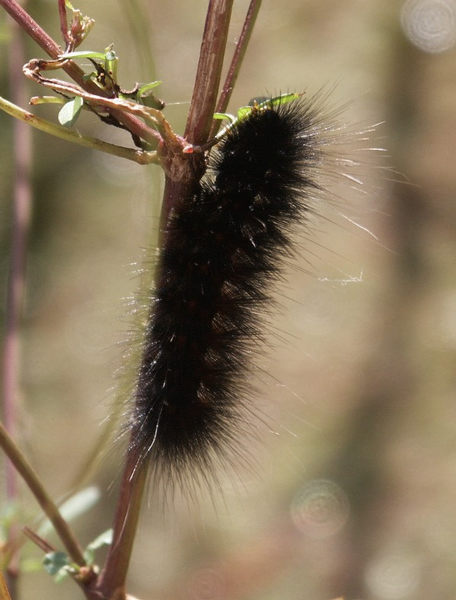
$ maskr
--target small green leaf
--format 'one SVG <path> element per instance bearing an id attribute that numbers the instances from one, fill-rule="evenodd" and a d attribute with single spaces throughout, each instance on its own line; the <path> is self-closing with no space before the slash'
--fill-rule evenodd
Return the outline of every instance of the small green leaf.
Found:
<path id="1" fill-rule="evenodd" d="M 76 121 L 83 105 L 83 99 L 78 96 L 66 103 L 58 113 L 58 120 L 61 125 L 67 127 L 71 127 Z"/>
<path id="2" fill-rule="evenodd" d="M 140 85 L 137 89 L 134 94 L 134 99 L 138 102 L 148 107 L 156 109 L 161 110 L 165 107 L 165 103 L 154 95 L 152 92 L 153 89 L 158 86 L 163 82 L 158 80 Z"/>
<path id="3" fill-rule="evenodd" d="M 137 91 L 137 95 L 140 97 L 147 95 L 148 92 L 158 86 L 163 82 L 159 80 L 147 83 L 140 86 Z"/>
<path id="4" fill-rule="evenodd" d="M 213 118 L 215 120 L 228 120 L 232 123 L 235 123 L 236 121 L 237 120 L 235 116 L 229 113 L 214 113 Z"/>
<path id="5" fill-rule="evenodd" d="M 113 538 L 113 529 L 111 528 L 101 534 L 87 546 L 90 548 L 96 550 L 103 546 L 112 544 Z"/>
<path id="6" fill-rule="evenodd" d="M 93 564 L 95 556 L 95 551 L 104 546 L 108 546 L 112 544 L 113 534 L 113 529 L 108 529 L 100 535 L 88 545 L 84 553 L 84 557 L 89 565 Z"/>
<path id="7" fill-rule="evenodd" d="M 244 107 L 240 107 L 237 112 L 237 119 L 240 120 L 241 120 L 245 118 L 250 114 L 252 110 L 252 106 L 242 106 Z"/>
<path id="8" fill-rule="evenodd" d="M 59 583 L 69 576 L 69 575 L 71 571 L 70 567 L 63 567 L 54 577 L 54 582 Z"/>
<path id="9" fill-rule="evenodd" d="M 298 93 L 293 92 L 274 97 L 261 103 L 260 103 L 259 107 L 266 106 L 271 103 L 273 106 L 281 104 L 285 104 L 297 99 L 302 95 Z"/>
<path id="10" fill-rule="evenodd" d="M 70 52 L 59 55 L 59 59 L 68 59 L 89 58 L 103 60 L 103 62 L 106 58 L 106 52 L 84 51 L 73 51 L 75 52 Z"/>
<path id="11" fill-rule="evenodd" d="M 43 565 L 46 571 L 51 575 L 56 575 L 60 570 L 64 568 L 68 568 L 70 565 L 69 557 L 66 553 L 59 551 L 48 553 L 44 556 L 43 561 Z"/>

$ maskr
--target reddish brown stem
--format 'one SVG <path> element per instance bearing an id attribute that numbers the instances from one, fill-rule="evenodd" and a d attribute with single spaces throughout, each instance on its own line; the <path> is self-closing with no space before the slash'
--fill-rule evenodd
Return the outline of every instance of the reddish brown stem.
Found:
<path id="1" fill-rule="evenodd" d="M 30 182 L 31 160 L 31 129 L 23 122 L 15 120 L 13 124 L 14 187 L 13 198 L 13 212 L 10 269 L 7 292 L 6 329 L 2 371 L 3 373 L 2 382 L 4 422 L 9 433 L 14 436 L 18 398 L 19 344 L 19 327 L 25 287 L 26 250 L 31 213 L 31 191 Z M 25 99 L 25 81 L 21 75 L 21 68 L 23 53 L 19 32 L 15 31 L 10 48 L 9 71 L 13 100 L 19 104 Z M 9 500 L 15 499 L 17 492 L 17 475 L 9 460 L 7 466 L 6 490 Z"/>
<path id="2" fill-rule="evenodd" d="M 45 540 L 31 529 L 29 527 L 25 526 L 23 530 L 24 535 L 28 537 L 31 541 L 45 553 L 47 553 L 55 551 L 55 548 L 52 546 Z"/>
<path id="3" fill-rule="evenodd" d="M 260 9 L 262 0 L 251 0 L 240 36 L 239 36 L 229 69 L 218 101 L 216 107 L 215 112 L 224 113 L 226 110 L 244 58 L 256 20 L 258 13 Z M 210 132 L 209 139 L 215 136 L 220 126 L 220 120 L 214 120 Z"/>
<path id="4" fill-rule="evenodd" d="M 233 0 L 211 0 L 208 10 L 201 48 L 193 96 L 185 134 L 187 139 L 194 144 L 206 141 L 211 125 L 220 78 Z M 109 598 L 116 594 L 123 598 L 126 576 L 138 520 L 142 496 L 147 475 L 147 465 L 144 461 L 139 463 L 135 444 L 131 444 L 127 459 L 122 481 L 120 496 L 114 523 L 114 539 L 103 570 L 96 585 L 96 591 L 104 598 Z M 201 175 L 201 166 L 196 160 L 191 169 L 183 169 L 175 179 L 168 176 L 166 182 L 161 227 L 165 229 L 169 211 L 176 200 L 186 196 Z M 133 430 L 132 439 L 137 434 Z"/>
<path id="5" fill-rule="evenodd" d="M 225 51 L 233 0 L 211 0 L 206 19 L 192 99 L 184 136 L 189 142 L 195 145 L 201 145 L 207 141 L 211 125 L 220 82 L 223 60 Z"/>
<path id="6" fill-rule="evenodd" d="M 70 40 L 68 33 L 68 27 L 65 0 L 58 0 L 58 5 L 60 22 L 60 26 L 63 39 L 65 41 L 66 47 L 68 47 Z"/>
<path id="7" fill-rule="evenodd" d="M 140 462 L 134 450 L 128 454 L 120 491 L 114 523 L 113 542 L 109 551 L 105 566 L 96 583 L 96 592 L 100 594 L 102 599 L 114 597 L 123 598 L 125 593 L 124 586 L 133 546 L 147 474 L 148 465 L 145 461 Z"/>
<path id="8" fill-rule="evenodd" d="M 0 445 L 4 451 L 13 463 L 16 470 L 21 476 L 51 522 L 73 561 L 82 567 L 86 564 L 82 551 L 70 527 L 60 513 L 58 509 L 32 467 L 6 430 L 0 422 Z"/>
<path id="9" fill-rule="evenodd" d="M 208 8 L 192 98 L 184 136 L 191 144 L 200 145 L 207 141 L 212 123 L 220 81 L 232 8 L 233 0 L 211 0 Z M 204 171 L 204 156 L 200 154 L 195 154 L 192 161 L 188 161 L 182 177 L 177 178 L 166 177 L 161 218 L 161 231 L 165 229 L 169 214 L 178 199 L 189 195 Z"/>
<path id="10" fill-rule="evenodd" d="M 13 156 L 14 168 L 13 191 L 13 210 L 10 263 L 6 307 L 6 328 L 3 352 L 2 373 L 3 419 L 8 432 L 14 437 L 16 433 L 17 413 L 19 400 L 20 344 L 20 321 L 25 289 L 26 252 L 31 213 L 31 203 L 32 199 L 30 178 L 31 166 L 31 128 L 23 122 L 15 120 L 13 124 Z M 13 101 L 19 104 L 24 101 L 26 94 L 25 81 L 21 74 L 21 66 L 24 54 L 20 30 L 15 26 L 10 46 L 9 61 L 9 80 Z M 17 549 L 17 541 L 19 534 L 18 525 L 13 525 L 9 532 L 8 543 L 12 549 L 7 571 L 9 588 L 13 599 L 16 595 L 16 584 L 19 573 L 19 555 Z M 9 502 L 13 503 L 17 501 L 18 493 L 18 477 L 14 465 L 7 458 L 6 463 L 6 495 Z"/>

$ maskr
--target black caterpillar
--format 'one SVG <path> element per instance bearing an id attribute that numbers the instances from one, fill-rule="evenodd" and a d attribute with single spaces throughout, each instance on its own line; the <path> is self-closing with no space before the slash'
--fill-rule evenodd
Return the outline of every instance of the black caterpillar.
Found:
<path id="1" fill-rule="evenodd" d="M 204 479 L 211 478 L 214 471 L 214 458 L 223 461 L 239 450 L 246 416 L 250 411 L 248 404 L 248 378 L 251 355 L 258 347 L 264 325 L 262 314 L 268 302 L 271 284 L 279 278 L 282 259 L 292 254 L 292 239 L 296 226 L 305 221 L 312 197 L 319 186 L 315 177 L 320 164 L 328 130 L 314 100 L 301 98 L 290 101 L 268 101 L 255 104 L 248 114 L 232 126 L 211 152 L 207 170 L 192 198 L 183 198 L 171 215 L 158 266 L 159 279 L 152 303 L 136 390 L 136 406 L 131 425 L 139 460 L 150 459 L 154 470 L 173 482 L 180 479 L 189 469 Z"/>

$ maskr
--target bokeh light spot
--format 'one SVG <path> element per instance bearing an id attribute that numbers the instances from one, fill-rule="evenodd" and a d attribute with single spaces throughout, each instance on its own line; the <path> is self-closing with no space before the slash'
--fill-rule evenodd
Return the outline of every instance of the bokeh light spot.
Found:
<path id="1" fill-rule="evenodd" d="M 431 53 L 438 53 L 448 49 L 454 45 L 456 41 L 456 0 L 407 0 L 403 6 L 401 16 L 401 23 L 405 34 L 412 43 L 424 51 Z"/>
<path id="2" fill-rule="evenodd" d="M 350 511 L 349 503 L 346 495 L 340 486 L 330 480 L 313 480 L 301 488 L 294 497 L 291 507 L 291 517 L 298 530 L 305 534 L 315 538 L 325 538 L 334 535 L 344 526 L 348 519 Z"/>
<path id="3" fill-rule="evenodd" d="M 368 588 L 375 597 L 385 600 L 402 600 L 414 596 L 419 584 L 420 575 L 418 562 L 412 558 L 404 555 L 391 554 L 379 558 L 372 563 L 367 569 L 365 578 Z"/>

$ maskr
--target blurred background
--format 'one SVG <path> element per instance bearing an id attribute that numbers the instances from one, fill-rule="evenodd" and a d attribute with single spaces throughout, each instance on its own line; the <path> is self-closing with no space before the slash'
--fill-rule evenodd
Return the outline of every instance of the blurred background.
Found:
<path id="1" fill-rule="evenodd" d="M 287 269 L 267 344 L 251 377 L 256 390 L 250 401 L 263 421 L 255 429 L 255 441 L 245 441 L 256 465 L 251 471 L 219 475 L 222 490 L 203 491 L 194 502 L 182 497 L 165 503 L 159 489 L 148 489 L 129 577 L 129 591 L 140 598 L 163 600 L 328 600 L 342 596 L 347 600 L 454 600 L 456 585 L 456 175 L 454 151 L 456 136 L 456 2 L 452 0 L 345 0 L 289 0 L 285 3 L 265 0 L 229 109 L 232 113 L 252 97 L 292 90 L 331 90 L 329 106 L 344 107 L 339 118 L 352 132 L 380 122 L 367 145 L 387 152 L 366 151 L 356 172 L 363 185 L 329 181 L 331 191 L 299 241 L 300 264 Z M 27 286 L 22 332 L 21 392 L 17 440 L 57 500 L 87 485 L 97 486 L 101 499 L 73 524 L 83 545 L 111 526 L 123 449 L 110 440 L 95 471 L 85 465 L 120 397 L 115 373 L 122 363 L 122 342 L 131 326 L 128 303 L 140 284 L 138 267 L 150 263 L 163 184 L 158 167 L 142 167 L 33 132 L 33 215 L 28 251 Z M 182 133 L 191 96 L 207 2 L 124 0 L 107 4 L 79 0 L 75 6 L 96 19 L 96 25 L 81 49 L 102 50 L 113 42 L 120 59 L 120 81 L 125 89 L 139 81 L 164 80 L 157 94 L 169 104 L 165 113 L 176 130 Z M 12 118 L 0 113 L 0 277 L 2 298 L 6 298 L 12 212 Z M 20 577 L 20 598 L 82 598 L 70 580 L 57 585 L 41 570 Z M 10 98 L 11 20 L 0 11 L 0 94 Z M 60 43 L 56 1 L 34 0 L 29 12 Z M 88 114 L 77 123 L 82 132 L 129 146 L 128 135 L 103 126 Z M 41 512 L 26 489 L 21 489 L 20 523 L 34 526 Z M 229 57 L 243 22 L 248 1 L 236 1 L 227 51 Z M 26 60 L 44 55 L 35 43 L 24 39 Z M 33 109 L 39 115 L 54 120 L 58 109 L 50 105 Z M 29 543 L 23 549 L 23 559 L 39 558 L 40 552 Z M 27 83 L 27 96 L 47 93 Z M 349 156 L 361 158 L 354 141 Z M 4 332 L 5 305 L 3 301 L 0 316 Z"/>

